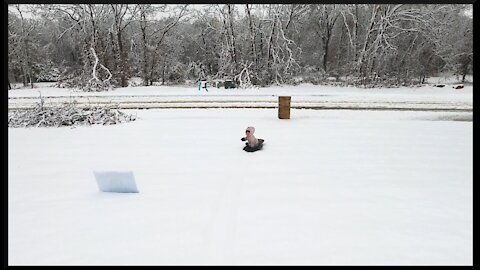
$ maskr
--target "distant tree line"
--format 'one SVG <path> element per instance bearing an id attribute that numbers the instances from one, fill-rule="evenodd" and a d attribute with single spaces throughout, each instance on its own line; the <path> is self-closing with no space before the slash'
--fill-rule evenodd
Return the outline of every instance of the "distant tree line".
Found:
<path id="1" fill-rule="evenodd" d="M 463 79 L 473 72 L 473 32 L 472 17 L 465 14 L 473 5 L 381 4 L 268 4 L 254 5 L 248 4 L 178 5 L 124 4 L 95 4 L 51 5 L 9 5 L 8 22 L 8 82 L 21 82 L 26 86 L 41 81 L 56 81 L 59 85 L 79 87 L 87 91 L 97 91 L 115 87 L 127 87 L 130 77 L 141 77 L 143 85 L 183 83 L 187 80 L 232 78 L 243 85 L 264 85 L 305 82 L 320 83 L 333 80 L 355 85 L 397 85 L 419 83 L 441 71 L 456 73 Z"/>

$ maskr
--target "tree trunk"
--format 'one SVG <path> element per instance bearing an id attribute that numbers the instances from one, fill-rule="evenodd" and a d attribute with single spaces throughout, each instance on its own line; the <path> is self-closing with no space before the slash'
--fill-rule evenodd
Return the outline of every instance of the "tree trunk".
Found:
<path id="1" fill-rule="evenodd" d="M 257 70 L 257 61 L 258 63 L 257 57 L 255 39 L 255 33 L 253 27 L 251 15 L 250 10 L 248 4 L 246 4 L 247 14 L 248 14 L 250 31 L 250 35 L 252 50 L 252 58 L 255 66 L 255 70 Z"/>
<path id="2" fill-rule="evenodd" d="M 355 42 L 354 51 L 355 60 L 358 59 L 358 4 L 355 4 L 355 21 L 354 25 L 355 31 L 354 30 L 355 34 L 354 38 Z"/>
<path id="3" fill-rule="evenodd" d="M 23 49 L 22 47 L 23 55 L 23 60 L 21 61 L 23 65 L 22 69 L 22 73 L 24 74 L 23 78 L 23 82 L 24 86 L 27 86 L 29 82 L 30 84 L 33 89 L 32 73 L 30 61 L 30 58 L 28 50 L 28 42 L 27 38 L 28 34 L 25 28 L 25 23 L 23 15 L 19 5 L 16 5 L 17 9 L 20 15 L 21 24 L 22 36 L 22 41 Z M 28 76 L 28 80 L 30 81 L 27 81 L 27 75 Z"/>
<path id="4" fill-rule="evenodd" d="M 149 85 L 153 85 L 154 77 L 153 75 L 154 71 L 155 64 L 156 60 L 156 53 L 157 49 L 154 54 L 153 53 L 151 63 L 150 70 L 150 74 L 149 78 L 150 82 Z"/>
<path id="5" fill-rule="evenodd" d="M 274 32 L 276 24 L 276 19 L 278 18 L 275 18 L 273 24 L 272 29 L 269 40 L 267 47 L 267 67 L 270 67 L 270 59 L 272 55 L 272 52 L 271 54 L 273 40 Z"/>
<path id="6" fill-rule="evenodd" d="M 26 74 L 28 77 L 28 81 L 26 81 L 25 86 L 29 83 L 31 84 L 31 88 L 35 87 L 33 85 L 32 70 L 30 60 L 29 61 L 30 57 L 28 51 L 28 46 L 27 41 L 28 40 L 24 39 L 24 50 L 25 64 L 26 64 L 25 68 Z"/>
<path id="7" fill-rule="evenodd" d="M 112 58 L 113 62 L 112 67 L 112 73 L 114 73 L 116 78 L 117 74 L 118 67 L 117 52 L 116 45 L 115 45 L 113 32 L 110 32 L 110 41 L 112 49 L 112 53 L 113 57 Z"/>
<path id="8" fill-rule="evenodd" d="M 233 53 L 233 60 L 235 65 L 234 74 L 236 74 L 238 69 L 237 53 L 236 48 L 235 37 L 233 25 L 233 18 L 230 4 L 227 4 L 229 17 L 230 27 L 231 36 Z"/>
<path id="9" fill-rule="evenodd" d="M 122 34 L 121 36 L 122 31 L 119 29 L 117 32 L 117 39 L 119 50 L 120 62 L 120 66 L 119 68 L 120 72 L 121 86 L 124 87 L 128 86 L 126 75 L 127 71 L 125 70 L 127 69 L 126 52 L 124 49 L 123 43 L 122 40 Z"/>
<path id="10" fill-rule="evenodd" d="M 327 67 L 328 53 L 330 37 L 327 37 L 327 38 L 324 43 L 324 49 L 323 64 L 323 68 L 326 74 L 327 72 Z"/>
<path id="11" fill-rule="evenodd" d="M 109 59 L 110 61 L 110 57 L 107 55 L 108 54 L 103 52 L 103 48 L 105 48 L 106 47 L 104 37 L 103 39 L 102 35 L 98 35 L 98 47 L 99 49 L 98 54 L 101 59 L 102 62 L 105 67 L 109 67 L 110 66 Z"/>
<path id="12" fill-rule="evenodd" d="M 165 56 L 162 70 L 162 85 L 164 85 L 165 81 L 165 76 L 166 60 L 166 54 Z"/>
<path id="13" fill-rule="evenodd" d="M 29 76 L 30 84 L 31 88 L 34 88 L 33 80 L 32 73 L 31 69 L 29 69 Z"/>
<path id="14" fill-rule="evenodd" d="M 201 34 L 203 45 L 205 49 L 204 56 L 203 54 L 204 59 L 203 61 L 205 66 L 207 66 L 208 70 L 208 72 L 209 76 L 212 72 L 211 71 L 210 64 L 210 60 L 209 49 L 205 39 L 205 34 L 203 30 L 202 30 Z"/>
<path id="15" fill-rule="evenodd" d="M 22 80 L 23 86 L 25 87 L 27 86 L 27 82 L 26 73 L 24 68 L 24 64 L 22 63 L 20 67 Z"/>
<path id="16" fill-rule="evenodd" d="M 260 46 L 261 59 L 264 59 L 264 46 L 263 42 L 264 36 L 263 38 L 263 33 L 260 29 Z M 260 20 L 259 23 L 259 28 L 260 28 L 261 22 Z"/>
<path id="17" fill-rule="evenodd" d="M 148 72 L 147 45 L 147 40 L 146 29 L 147 25 L 146 16 L 144 12 L 142 12 L 141 16 L 142 20 L 140 22 L 140 29 L 142 34 L 143 52 L 143 61 L 142 74 L 143 84 L 144 86 L 148 86 L 149 80 L 148 76 Z"/>
<path id="18" fill-rule="evenodd" d="M 368 28 L 367 29 L 365 40 L 360 53 L 359 59 L 357 63 L 358 65 L 358 72 L 361 76 L 366 77 L 368 72 L 367 66 L 368 62 L 365 58 L 367 49 L 375 23 L 375 18 L 379 9 L 379 5 L 374 5 L 372 9 L 372 15 L 370 19 L 370 23 Z"/>
<path id="19" fill-rule="evenodd" d="M 342 27 L 339 43 L 338 42 L 339 46 L 336 51 L 335 60 L 335 65 L 334 65 L 337 69 L 338 71 L 338 67 L 342 65 L 341 64 L 340 62 L 345 58 L 340 58 L 344 55 L 349 53 L 347 52 L 345 52 L 345 50 L 343 46 L 342 45 L 344 42 L 345 37 L 343 29 L 343 27 Z M 337 71 L 338 76 L 340 76 L 342 75 L 338 72 Z M 348 55 L 347 57 L 348 60 Z"/>

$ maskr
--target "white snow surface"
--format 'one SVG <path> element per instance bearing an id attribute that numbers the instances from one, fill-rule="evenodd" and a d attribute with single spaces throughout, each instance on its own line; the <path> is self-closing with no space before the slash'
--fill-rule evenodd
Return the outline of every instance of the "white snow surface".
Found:
<path id="1" fill-rule="evenodd" d="M 244 99 L 247 97 L 252 100 L 276 100 L 275 97 L 283 95 L 291 96 L 296 100 L 317 100 L 340 101 L 353 101 L 362 102 L 375 101 L 418 102 L 422 101 L 435 102 L 464 102 L 469 104 L 473 104 L 473 85 L 467 85 L 462 89 L 453 89 L 451 84 L 441 88 L 430 86 L 418 87 L 414 88 L 410 87 L 388 88 L 367 88 L 330 86 L 306 84 L 302 84 L 297 86 L 275 86 L 262 88 L 240 89 L 229 89 L 209 87 L 207 92 L 203 90 L 198 91 L 196 86 L 140 86 L 134 87 L 116 88 L 111 91 L 103 92 L 83 92 L 75 89 L 50 87 L 26 88 L 10 90 L 8 92 L 9 99 L 25 97 L 39 97 L 40 95 L 44 97 L 64 97 L 68 99 L 70 97 L 91 97 L 93 101 L 95 97 L 122 97 L 136 96 L 165 97 L 171 100 L 188 98 L 197 100 L 199 99 L 208 100 L 218 98 L 240 98 Z"/>
<path id="2" fill-rule="evenodd" d="M 473 191 L 472 187 L 473 153 L 472 122 L 440 120 L 466 113 L 387 111 L 334 111 L 292 110 L 290 120 L 278 120 L 276 109 L 164 109 L 160 110 L 137 110 L 137 121 L 118 125 L 53 128 L 8 128 L 8 265 L 473 265 Z M 94 170 L 133 171 L 140 193 L 122 194 L 99 192 L 93 174 Z M 263 150 L 252 153 L 244 152 L 242 138 L 246 126 L 255 126 L 257 138 L 266 139 Z"/>
<path id="3" fill-rule="evenodd" d="M 263 88 L 237 89 L 227 89 L 210 87 L 208 92 L 204 90 L 199 91 L 193 86 L 158 86 L 117 88 L 107 92 L 82 92 L 78 90 L 48 87 L 47 85 L 32 89 L 9 90 L 8 110 L 31 108 L 40 102 L 39 96 L 45 97 L 44 106 L 54 106 L 62 103 L 75 101 L 83 106 L 88 104 L 111 105 L 117 105 L 123 109 L 158 108 L 243 108 L 276 108 L 278 103 L 278 96 L 292 96 L 291 103 L 292 108 L 365 109 L 430 110 L 446 110 L 473 111 L 473 86 L 469 85 L 462 89 L 454 89 L 450 84 L 442 88 L 428 86 L 413 88 L 404 87 L 398 88 L 385 88 L 369 89 L 354 87 L 340 87 L 319 85 L 304 84 L 296 86 L 275 86 Z"/>

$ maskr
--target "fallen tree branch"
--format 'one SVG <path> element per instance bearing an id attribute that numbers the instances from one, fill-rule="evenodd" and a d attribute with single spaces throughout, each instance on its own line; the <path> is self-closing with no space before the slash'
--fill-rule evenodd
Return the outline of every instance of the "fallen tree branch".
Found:
<path id="1" fill-rule="evenodd" d="M 31 110 L 9 112 L 8 117 L 8 126 L 13 128 L 24 127 L 56 127 L 67 126 L 90 125 L 98 124 L 107 125 L 117 124 L 136 120 L 136 116 L 130 115 L 127 114 L 118 110 L 115 105 L 104 106 L 86 105 L 86 107 L 81 106 L 76 102 L 70 102 L 55 106 L 45 106 L 42 97 L 41 101 Z"/>

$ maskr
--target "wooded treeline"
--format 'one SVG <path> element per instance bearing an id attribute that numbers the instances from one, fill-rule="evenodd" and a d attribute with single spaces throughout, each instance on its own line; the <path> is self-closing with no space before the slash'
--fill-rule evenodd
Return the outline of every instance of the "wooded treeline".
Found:
<path id="1" fill-rule="evenodd" d="M 117 87 L 126 87 L 130 77 L 141 77 L 144 85 L 183 83 L 187 80 L 232 78 L 242 85 L 265 85 L 303 82 L 322 83 L 335 78 L 348 84 L 371 86 L 378 85 L 399 85 L 419 83 L 441 71 L 448 71 L 463 77 L 473 72 L 473 32 L 472 17 L 465 14 L 473 5 L 379 4 L 264 4 L 260 5 L 242 4 L 183 5 L 107 4 L 49 5 L 9 5 L 8 22 L 8 82 L 19 82 L 30 86 L 39 81 L 57 81 L 60 86 L 76 86 L 88 91 L 96 91 Z"/>

